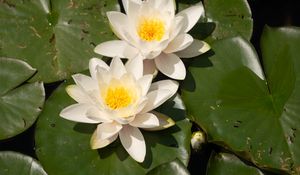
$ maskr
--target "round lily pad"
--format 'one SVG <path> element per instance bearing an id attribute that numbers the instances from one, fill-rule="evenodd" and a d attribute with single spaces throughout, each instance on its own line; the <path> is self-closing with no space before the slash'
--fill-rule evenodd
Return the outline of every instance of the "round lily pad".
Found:
<path id="1" fill-rule="evenodd" d="M 34 123 L 42 108 L 44 103 L 45 97 L 44 89 L 43 84 L 39 82 L 29 83 L 23 83 L 37 71 L 25 62 L 16 59 L 6 58 L 0 58 L 0 115 L 0 140 L 9 138 L 14 136 L 22 132 L 28 128 Z"/>
<path id="2" fill-rule="evenodd" d="M 300 57 L 299 53 L 300 47 L 300 28 L 272 28 L 266 27 L 261 40 L 262 57 L 264 70 L 260 64 L 256 53 L 252 46 L 245 40 L 238 37 L 217 41 L 212 44 L 212 50 L 208 53 L 194 60 L 190 65 L 189 69 L 190 73 L 184 84 L 184 89 L 182 95 L 191 119 L 194 120 L 207 131 L 209 140 L 230 148 L 241 155 L 250 160 L 260 167 L 268 169 L 277 169 L 292 173 L 300 174 L 300 117 Z"/>
<path id="3" fill-rule="evenodd" d="M 109 26 L 106 16 L 106 11 L 115 10 L 119 10 L 119 5 L 117 0 L 88 0 L 84 1 L 74 0 L 57 0 L 53 1 L 47 0 L 40 1 L 14 0 L 6 0 L 1 2 L 0 9 L 1 22 L 0 25 L 0 36 L 1 40 L 0 45 L 0 56 L 17 58 L 27 62 L 38 70 L 38 71 L 31 81 L 41 80 L 47 83 L 64 79 L 73 73 L 87 69 L 88 60 L 96 55 L 93 51 L 94 47 L 101 42 L 115 38 Z"/>
<path id="4" fill-rule="evenodd" d="M 46 173 L 38 162 L 32 158 L 28 156 L 19 153 L 8 151 L 2 151 L 4 152 L 0 152 L 0 174 L 3 175 L 47 175 L 47 173 Z"/>
<path id="5" fill-rule="evenodd" d="M 90 139 L 97 125 L 78 123 L 66 120 L 59 116 L 60 111 L 67 106 L 76 103 L 67 94 L 65 90 L 66 86 L 69 82 L 63 83 L 52 95 L 46 102 L 45 108 L 38 121 L 36 129 L 36 152 L 40 161 L 49 175 L 67 175 L 71 174 L 76 175 L 80 175 L 84 174 L 89 175 L 109 175 L 130 174 L 135 175 L 144 174 L 158 165 L 171 161 L 177 158 L 187 165 L 189 158 L 190 150 L 191 124 L 185 118 L 185 109 L 179 96 L 169 101 L 159 108 L 159 111 L 171 117 L 176 121 L 176 125 L 165 130 L 159 131 L 142 131 L 146 142 L 147 151 L 144 163 L 139 163 L 130 157 L 121 144 L 119 140 L 116 141 L 104 148 L 97 150 L 92 150 L 90 146 Z"/>

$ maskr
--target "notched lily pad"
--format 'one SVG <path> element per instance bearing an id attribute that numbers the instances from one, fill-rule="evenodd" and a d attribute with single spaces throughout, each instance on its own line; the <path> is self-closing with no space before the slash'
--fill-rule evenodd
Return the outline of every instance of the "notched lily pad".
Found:
<path id="1" fill-rule="evenodd" d="M 66 94 L 65 89 L 68 84 L 72 83 L 70 80 L 58 87 L 46 103 L 45 108 L 38 121 L 36 129 L 36 152 L 42 164 L 49 174 L 58 174 L 63 175 L 76 174 L 80 175 L 83 173 L 91 175 L 97 175 L 101 174 L 105 175 L 132 174 L 136 175 L 145 174 L 150 170 L 163 163 L 171 161 L 177 158 L 185 164 L 186 166 L 189 160 L 190 148 L 191 123 L 185 119 L 185 109 L 179 96 L 169 101 L 159 108 L 160 112 L 166 114 L 171 117 L 176 121 L 176 125 L 168 129 L 160 131 L 142 131 L 146 142 L 147 151 L 144 163 L 138 163 L 131 158 L 122 146 L 119 140 L 116 141 L 104 148 L 97 150 L 92 150 L 90 146 L 90 140 L 93 132 L 96 128 L 96 125 L 78 123 L 69 121 L 59 117 L 60 111 L 65 107 L 75 102 Z M 80 165 L 80 171 L 78 171 L 78 165 Z"/>
<path id="2" fill-rule="evenodd" d="M 184 89 L 182 95 L 188 110 L 190 118 L 194 120 L 207 131 L 209 140 L 229 147 L 238 153 L 242 154 L 261 168 L 284 171 L 297 174 L 300 174 L 300 116 L 300 57 L 299 53 L 300 47 L 300 28 L 272 28 L 266 27 L 263 33 L 261 41 L 262 57 L 265 72 L 259 63 L 257 55 L 254 49 L 246 40 L 239 38 L 233 38 L 217 41 L 212 45 L 212 51 L 194 60 L 189 68 L 190 74 L 184 84 Z"/>
<path id="3" fill-rule="evenodd" d="M 0 115 L 0 121 L 1 119 L 0 128 L 0 140 L 9 138 L 14 136 L 22 132 L 31 126 L 35 121 L 40 112 L 44 102 L 45 98 L 44 88 L 42 83 L 37 82 L 33 83 L 23 83 L 28 79 L 34 74 L 36 70 L 26 63 L 17 59 L 5 58 L 0 57 Z"/>
<path id="4" fill-rule="evenodd" d="M 32 158 L 28 156 L 19 153 L 8 151 L 2 151 L 4 152 L 0 152 L 0 174 L 3 175 L 47 175 L 47 173 L 46 173 L 38 162 Z"/>

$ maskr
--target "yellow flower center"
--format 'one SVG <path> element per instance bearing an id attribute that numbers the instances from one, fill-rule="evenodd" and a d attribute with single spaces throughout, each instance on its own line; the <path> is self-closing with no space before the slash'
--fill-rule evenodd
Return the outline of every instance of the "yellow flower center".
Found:
<path id="1" fill-rule="evenodd" d="M 138 34 L 141 39 L 147 41 L 155 41 L 153 40 L 159 41 L 161 40 L 165 33 L 165 25 L 163 21 L 157 18 L 142 18 L 140 22 L 138 28 Z"/>
<path id="2" fill-rule="evenodd" d="M 130 92 L 127 88 L 121 87 L 109 87 L 107 90 L 106 96 L 105 98 L 105 102 L 108 107 L 112 109 L 119 109 L 125 107 L 126 107 L 132 103 L 133 99 L 133 98 Z"/>

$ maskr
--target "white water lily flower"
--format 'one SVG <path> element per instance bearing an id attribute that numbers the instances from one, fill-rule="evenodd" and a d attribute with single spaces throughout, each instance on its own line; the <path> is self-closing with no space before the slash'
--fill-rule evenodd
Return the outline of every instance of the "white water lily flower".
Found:
<path id="1" fill-rule="evenodd" d="M 139 162 L 143 162 L 146 152 L 145 142 L 142 134 L 139 129 L 140 128 L 147 130 L 159 130 L 167 128 L 175 124 L 173 120 L 160 113 L 151 111 L 159 106 L 175 94 L 178 88 L 178 83 L 171 80 L 163 80 L 151 84 L 153 75 L 143 75 L 143 64 L 141 59 L 133 59 L 128 61 L 124 67 L 120 58 L 114 58 L 109 66 L 100 59 L 94 58 L 90 60 L 89 67 L 91 77 L 81 74 L 76 74 L 72 76 L 77 85 L 71 85 L 66 88 L 67 93 L 78 103 L 68 106 L 61 111 L 60 116 L 66 119 L 78 122 L 99 124 L 91 139 L 91 145 L 92 149 L 98 149 L 107 146 L 119 137 L 123 146 L 132 158 Z"/>
<path id="2" fill-rule="evenodd" d="M 102 43 L 96 46 L 95 52 L 102 55 L 112 57 L 117 56 L 130 59 L 138 57 L 144 59 L 145 73 L 153 72 L 157 69 L 164 74 L 174 79 L 183 80 L 186 75 L 186 69 L 179 57 L 184 58 L 189 58 L 197 56 L 209 50 L 210 46 L 203 41 L 197 40 L 187 33 L 197 22 L 204 12 L 203 3 L 199 3 L 182 11 L 175 15 L 175 9 L 176 5 L 174 0 L 122 0 L 126 15 L 120 12 L 112 11 L 107 13 L 108 18 L 113 31 L 121 40 L 113 40 Z"/>

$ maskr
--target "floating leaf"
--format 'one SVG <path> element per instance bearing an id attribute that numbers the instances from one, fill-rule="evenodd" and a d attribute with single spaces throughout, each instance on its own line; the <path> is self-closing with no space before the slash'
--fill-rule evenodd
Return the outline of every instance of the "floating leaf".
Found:
<path id="1" fill-rule="evenodd" d="M 185 111 L 181 99 L 177 97 L 165 104 L 160 108 L 160 112 L 164 113 L 178 121 L 175 126 L 165 130 L 152 132 L 148 131 L 142 131 L 146 142 L 147 151 L 145 160 L 141 165 L 131 158 L 122 146 L 119 140 L 104 148 L 97 150 L 92 150 L 90 146 L 90 139 L 94 130 L 96 129 L 96 125 L 77 123 L 69 121 L 59 117 L 60 111 L 65 107 L 71 104 L 76 103 L 65 93 L 65 88 L 68 83 L 63 83 L 52 95 L 46 103 L 45 109 L 41 115 L 36 128 L 36 152 L 40 160 L 48 173 L 55 175 L 57 174 L 62 175 L 76 174 L 81 175 L 83 172 L 90 175 L 97 174 L 109 175 L 112 174 L 144 174 L 151 169 L 163 163 L 171 161 L 177 158 L 187 165 L 189 159 L 190 147 L 191 125 L 185 118 Z M 80 171 L 78 171 L 78 165 L 80 165 Z"/>
<path id="2" fill-rule="evenodd" d="M 112 0 L 44 0 L 33 1 L 7 0 L 0 2 L 0 14 L 1 18 L 0 29 L 0 36 L 1 40 L 0 45 L 0 56 L 19 58 L 27 62 L 34 67 L 38 69 L 38 72 L 31 81 L 41 80 L 47 83 L 64 79 L 73 73 L 81 71 L 87 68 L 88 60 L 95 56 L 93 49 L 99 43 L 113 38 L 114 36 L 109 26 L 106 16 L 106 11 L 119 9 L 118 0 Z"/>
<path id="3" fill-rule="evenodd" d="M 47 173 L 46 173 L 38 162 L 32 158 L 28 156 L 19 153 L 7 151 L 2 151 L 4 152 L 0 152 L 0 174 L 3 175 L 47 175 Z"/>
<path id="4" fill-rule="evenodd" d="M 203 23 L 198 23 L 191 32 L 193 34 L 198 37 L 202 39 L 208 37 L 206 41 L 210 42 L 228 37 L 233 37 L 239 35 L 243 36 L 249 41 L 252 35 L 253 25 L 253 21 L 250 8 L 248 2 L 245 0 L 204 0 L 203 4 L 205 9 L 205 18 L 201 21 L 206 21 Z M 179 0 L 179 10 L 181 10 L 199 2 L 198 0 Z"/>
<path id="5" fill-rule="evenodd" d="M 165 163 L 161 165 L 160 165 L 149 172 L 148 171 L 147 175 L 188 175 L 190 174 L 185 166 L 180 160 L 176 159 L 170 162 Z"/>
<path id="6" fill-rule="evenodd" d="M 292 172 L 300 173 L 300 80 L 300 57 L 299 53 L 300 47 L 300 32 L 299 28 L 272 28 L 266 27 L 261 40 L 262 57 L 265 73 L 259 63 L 256 53 L 246 40 L 237 37 L 218 41 L 212 44 L 212 51 L 193 61 L 190 68 L 190 75 L 184 83 L 183 98 L 189 112 L 189 116 L 206 130 L 210 140 L 228 146 L 236 152 L 241 152 L 259 166 L 264 168 L 277 169 Z M 264 73 L 267 78 L 264 78 Z"/>
<path id="7" fill-rule="evenodd" d="M 22 132 L 31 126 L 35 121 L 40 112 L 44 102 L 45 97 L 43 84 L 38 82 L 26 84 L 21 84 L 24 82 L 34 74 L 35 70 L 31 66 L 24 62 L 19 60 L 8 58 L 0 58 L 0 121 L 0 140 L 9 138 L 14 136 Z"/>
<path id="8" fill-rule="evenodd" d="M 239 175 L 237 174 L 244 175 L 262 175 L 263 173 L 258 169 L 254 167 L 248 165 L 243 162 L 237 157 L 231 154 L 227 153 L 213 153 L 210 158 L 207 169 L 207 175 Z"/>

